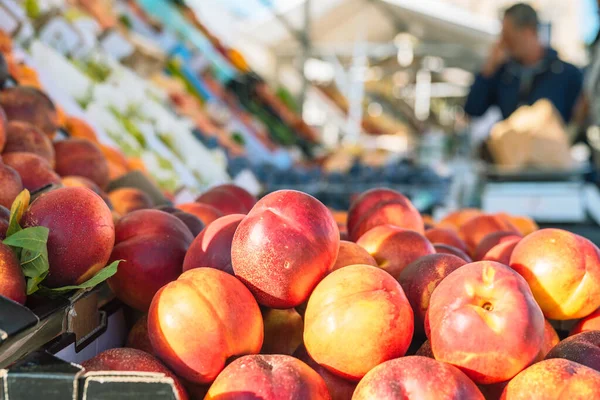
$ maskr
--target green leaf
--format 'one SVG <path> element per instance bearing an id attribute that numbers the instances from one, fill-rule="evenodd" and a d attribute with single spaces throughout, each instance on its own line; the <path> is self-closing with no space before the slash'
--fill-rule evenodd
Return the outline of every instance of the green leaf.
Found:
<path id="1" fill-rule="evenodd" d="M 116 274 L 118 265 L 122 260 L 117 260 L 102 269 L 93 277 L 79 285 L 66 286 L 58 288 L 54 288 L 40 287 L 40 293 L 44 295 L 58 295 L 74 290 L 91 288 L 101 283 Z"/>
<path id="2" fill-rule="evenodd" d="M 21 230 L 20 221 L 25 211 L 29 207 L 30 199 L 30 195 L 29 191 L 25 189 L 19 194 L 12 204 L 11 209 L 9 224 L 6 235 L 8 237 Z"/>
<path id="3" fill-rule="evenodd" d="M 17 247 L 39 253 L 46 252 L 46 245 L 49 233 L 49 229 L 41 226 L 33 227 L 20 230 L 14 233 L 5 239 L 3 243 L 12 247 Z"/>
<path id="4" fill-rule="evenodd" d="M 48 274 L 48 270 L 46 272 L 36 277 L 29 279 L 27 279 L 27 295 L 30 295 L 40 290 L 40 283 L 45 279 Z"/>

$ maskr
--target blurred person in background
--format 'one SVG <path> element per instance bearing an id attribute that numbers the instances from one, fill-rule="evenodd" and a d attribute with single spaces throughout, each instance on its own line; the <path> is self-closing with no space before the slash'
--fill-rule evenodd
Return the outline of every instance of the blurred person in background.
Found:
<path id="1" fill-rule="evenodd" d="M 485 114 L 490 107 L 495 106 L 499 108 L 503 118 L 507 118 L 522 105 L 531 105 L 541 99 L 548 99 L 555 107 L 566 123 L 571 120 L 575 106 L 580 96 L 583 82 L 583 73 L 576 67 L 560 59 L 554 49 L 544 46 L 538 34 L 539 22 L 537 13 L 530 5 L 519 3 L 507 9 L 504 14 L 501 37 L 492 49 L 487 61 L 473 83 L 464 109 L 468 115 L 479 117 Z"/>

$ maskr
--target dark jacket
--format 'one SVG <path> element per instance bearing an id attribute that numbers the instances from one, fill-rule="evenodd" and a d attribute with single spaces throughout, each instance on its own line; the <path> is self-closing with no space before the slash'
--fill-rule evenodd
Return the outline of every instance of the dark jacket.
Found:
<path id="1" fill-rule="evenodd" d="M 536 68 L 532 83 L 529 88 L 521 87 L 521 66 L 513 61 L 506 63 L 491 77 L 487 78 L 479 74 L 473 84 L 465 105 L 465 112 L 472 116 L 482 116 L 491 106 L 495 105 L 499 107 L 504 118 L 508 117 L 518 108 L 523 105 L 531 105 L 544 98 L 552 102 L 566 122 L 570 121 L 572 112 L 582 90 L 583 76 L 582 72 L 575 66 L 559 59 L 556 50 L 548 48 L 544 58 Z"/>

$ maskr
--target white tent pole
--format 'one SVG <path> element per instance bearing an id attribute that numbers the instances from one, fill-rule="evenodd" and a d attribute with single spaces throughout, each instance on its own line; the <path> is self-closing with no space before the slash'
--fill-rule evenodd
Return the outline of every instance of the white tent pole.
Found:
<path id="1" fill-rule="evenodd" d="M 362 121 L 364 90 L 364 77 L 367 66 L 366 45 L 364 39 L 364 33 L 361 33 L 356 43 L 355 50 L 350 71 L 349 88 L 348 98 L 349 106 L 346 141 L 351 144 L 357 143 L 360 134 L 362 130 Z"/>

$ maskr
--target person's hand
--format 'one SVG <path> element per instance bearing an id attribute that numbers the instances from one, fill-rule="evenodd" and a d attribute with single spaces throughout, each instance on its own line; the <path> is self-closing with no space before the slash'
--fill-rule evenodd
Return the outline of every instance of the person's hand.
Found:
<path id="1" fill-rule="evenodd" d="M 486 77 L 492 76 L 498 69 L 501 65 L 508 61 L 509 56 L 507 50 L 503 41 L 499 41 L 493 46 L 487 61 L 482 70 L 482 74 Z"/>

